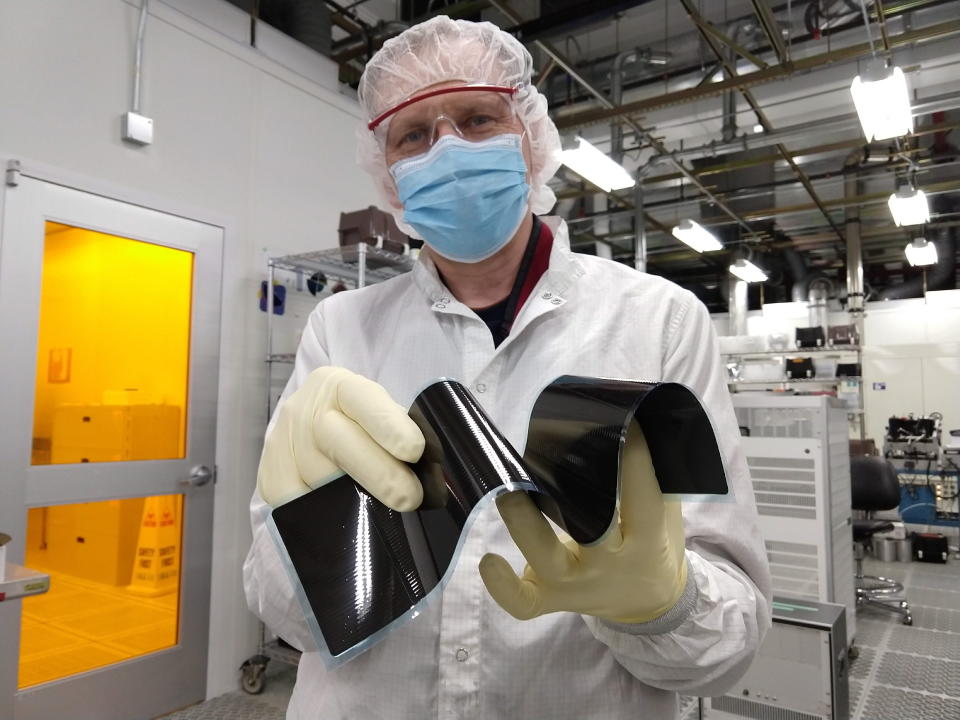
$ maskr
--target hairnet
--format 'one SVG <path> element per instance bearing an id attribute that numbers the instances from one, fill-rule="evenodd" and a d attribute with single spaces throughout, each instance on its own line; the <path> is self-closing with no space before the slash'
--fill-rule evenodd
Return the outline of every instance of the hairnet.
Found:
<path id="1" fill-rule="evenodd" d="M 386 42 L 367 64 L 358 88 L 359 99 L 367 117 L 358 131 L 358 163 L 373 177 L 379 191 L 403 231 L 415 237 L 420 237 L 403 219 L 403 211 L 380 144 L 367 127 L 367 120 L 371 120 L 427 87 L 443 82 L 485 83 L 520 88 L 514 96 L 519 117 L 525 129 L 531 152 L 530 208 L 534 213 L 543 214 L 552 208 L 557 198 L 547 184 L 559 166 L 560 137 L 547 112 L 547 101 L 531 82 L 532 56 L 515 38 L 489 22 L 473 22 L 438 16 L 410 28 Z"/>

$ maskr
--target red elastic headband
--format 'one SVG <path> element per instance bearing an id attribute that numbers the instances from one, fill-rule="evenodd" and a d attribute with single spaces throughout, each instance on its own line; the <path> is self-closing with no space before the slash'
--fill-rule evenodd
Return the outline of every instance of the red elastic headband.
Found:
<path id="1" fill-rule="evenodd" d="M 519 88 L 502 86 L 477 84 L 442 88 L 414 96 L 381 114 L 368 123 L 368 129 L 372 131 L 384 121 L 392 115 L 412 104 L 424 99 L 445 94 L 468 91 L 482 91 L 502 93 L 513 96 Z"/>

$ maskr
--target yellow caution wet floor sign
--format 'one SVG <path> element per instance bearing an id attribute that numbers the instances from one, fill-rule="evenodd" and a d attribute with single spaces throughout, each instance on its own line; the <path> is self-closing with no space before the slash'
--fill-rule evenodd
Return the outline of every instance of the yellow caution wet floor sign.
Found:
<path id="1" fill-rule="evenodd" d="M 131 582 L 126 591 L 139 595 L 154 597 L 174 592 L 178 588 L 181 532 L 180 514 L 181 496 L 174 495 L 146 497 L 143 512 Z"/>

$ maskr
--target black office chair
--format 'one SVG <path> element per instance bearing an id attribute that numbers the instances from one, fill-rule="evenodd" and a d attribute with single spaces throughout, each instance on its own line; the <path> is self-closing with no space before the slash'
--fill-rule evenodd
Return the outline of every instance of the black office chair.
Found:
<path id="1" fill-rule="evenodd" d="M 862 566 L 866 543 L 870 542 L 874 534 L 893 530 L 894 524 L 887 520 L 872 519 L 870 515 L 873 511 L 894 509 L 899 506 L 900 498 L 899 483 L 895 469 L 890 462 L 879 456 L 852 456 L 851 461 L 851 487 L 852 509 L 866 512 L 867 518 L 853 520 L 853 532 L 856 566 L 856 593 L 858 606 L 868 605 L 899 614 L 904 625 L 912 625 L 912 616 L 907 602 L 903 595 L 903 584 L 888 578 L 864 575 Z"/>

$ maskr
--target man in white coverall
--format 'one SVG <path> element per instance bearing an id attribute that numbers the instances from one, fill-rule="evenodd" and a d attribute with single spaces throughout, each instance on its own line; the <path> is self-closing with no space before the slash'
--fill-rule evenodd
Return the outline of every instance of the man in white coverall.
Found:
<path id="1" fill-rule="evenodd" d="M 770 583 L 749 478 L 710 317 L 692 294 L 665 280 L 607 260 L 571 253 L 564 221 L 545 216 L 556 200 L 546 184 L 558 167 L 559 138 L 543 98 L 531 83 L 532 57 L 515 39 L 492 25 L 436 17 L 389 40 L 368 64 L 358 90 L 366 119 L 360 133 L 360 156 L 404 230 L 427 243 L 412 272 L 380 284 L 327 298 L 310 314 L 293 373 L 267 435 L 252 505 L 253 543 L 243 569 L 248 605 L 277 634 L 303 650 L 288 719 L 457 718 L 665 720 L 678 716 L 678 694 L 711 695 L 726 692 L 747 668 L 770 622 Z M 642 434 L 634 423 L 627 435 L 619 522 L 600 544 L 585 548 L 558 536 L 524 493 L 511 493 L 481 506 L 443 596 L 371 648 L 337 669 L 326 670 L 264 521 L 270 509 L 346 473 L 394 510 L 410 511 L 419 505 L 423 491 L 407 465 L 423 451 L 423 436 L 405 413 L 419 391 L 437 377 L 456 379 L 468 387 L 505 437 L 522 453 L 530 411 L 542 387 L 563 374 L 683 383 L 699 396 L 713 420 L 733 500 L 681 503 L 666 501 L 660 495 Z"/>

